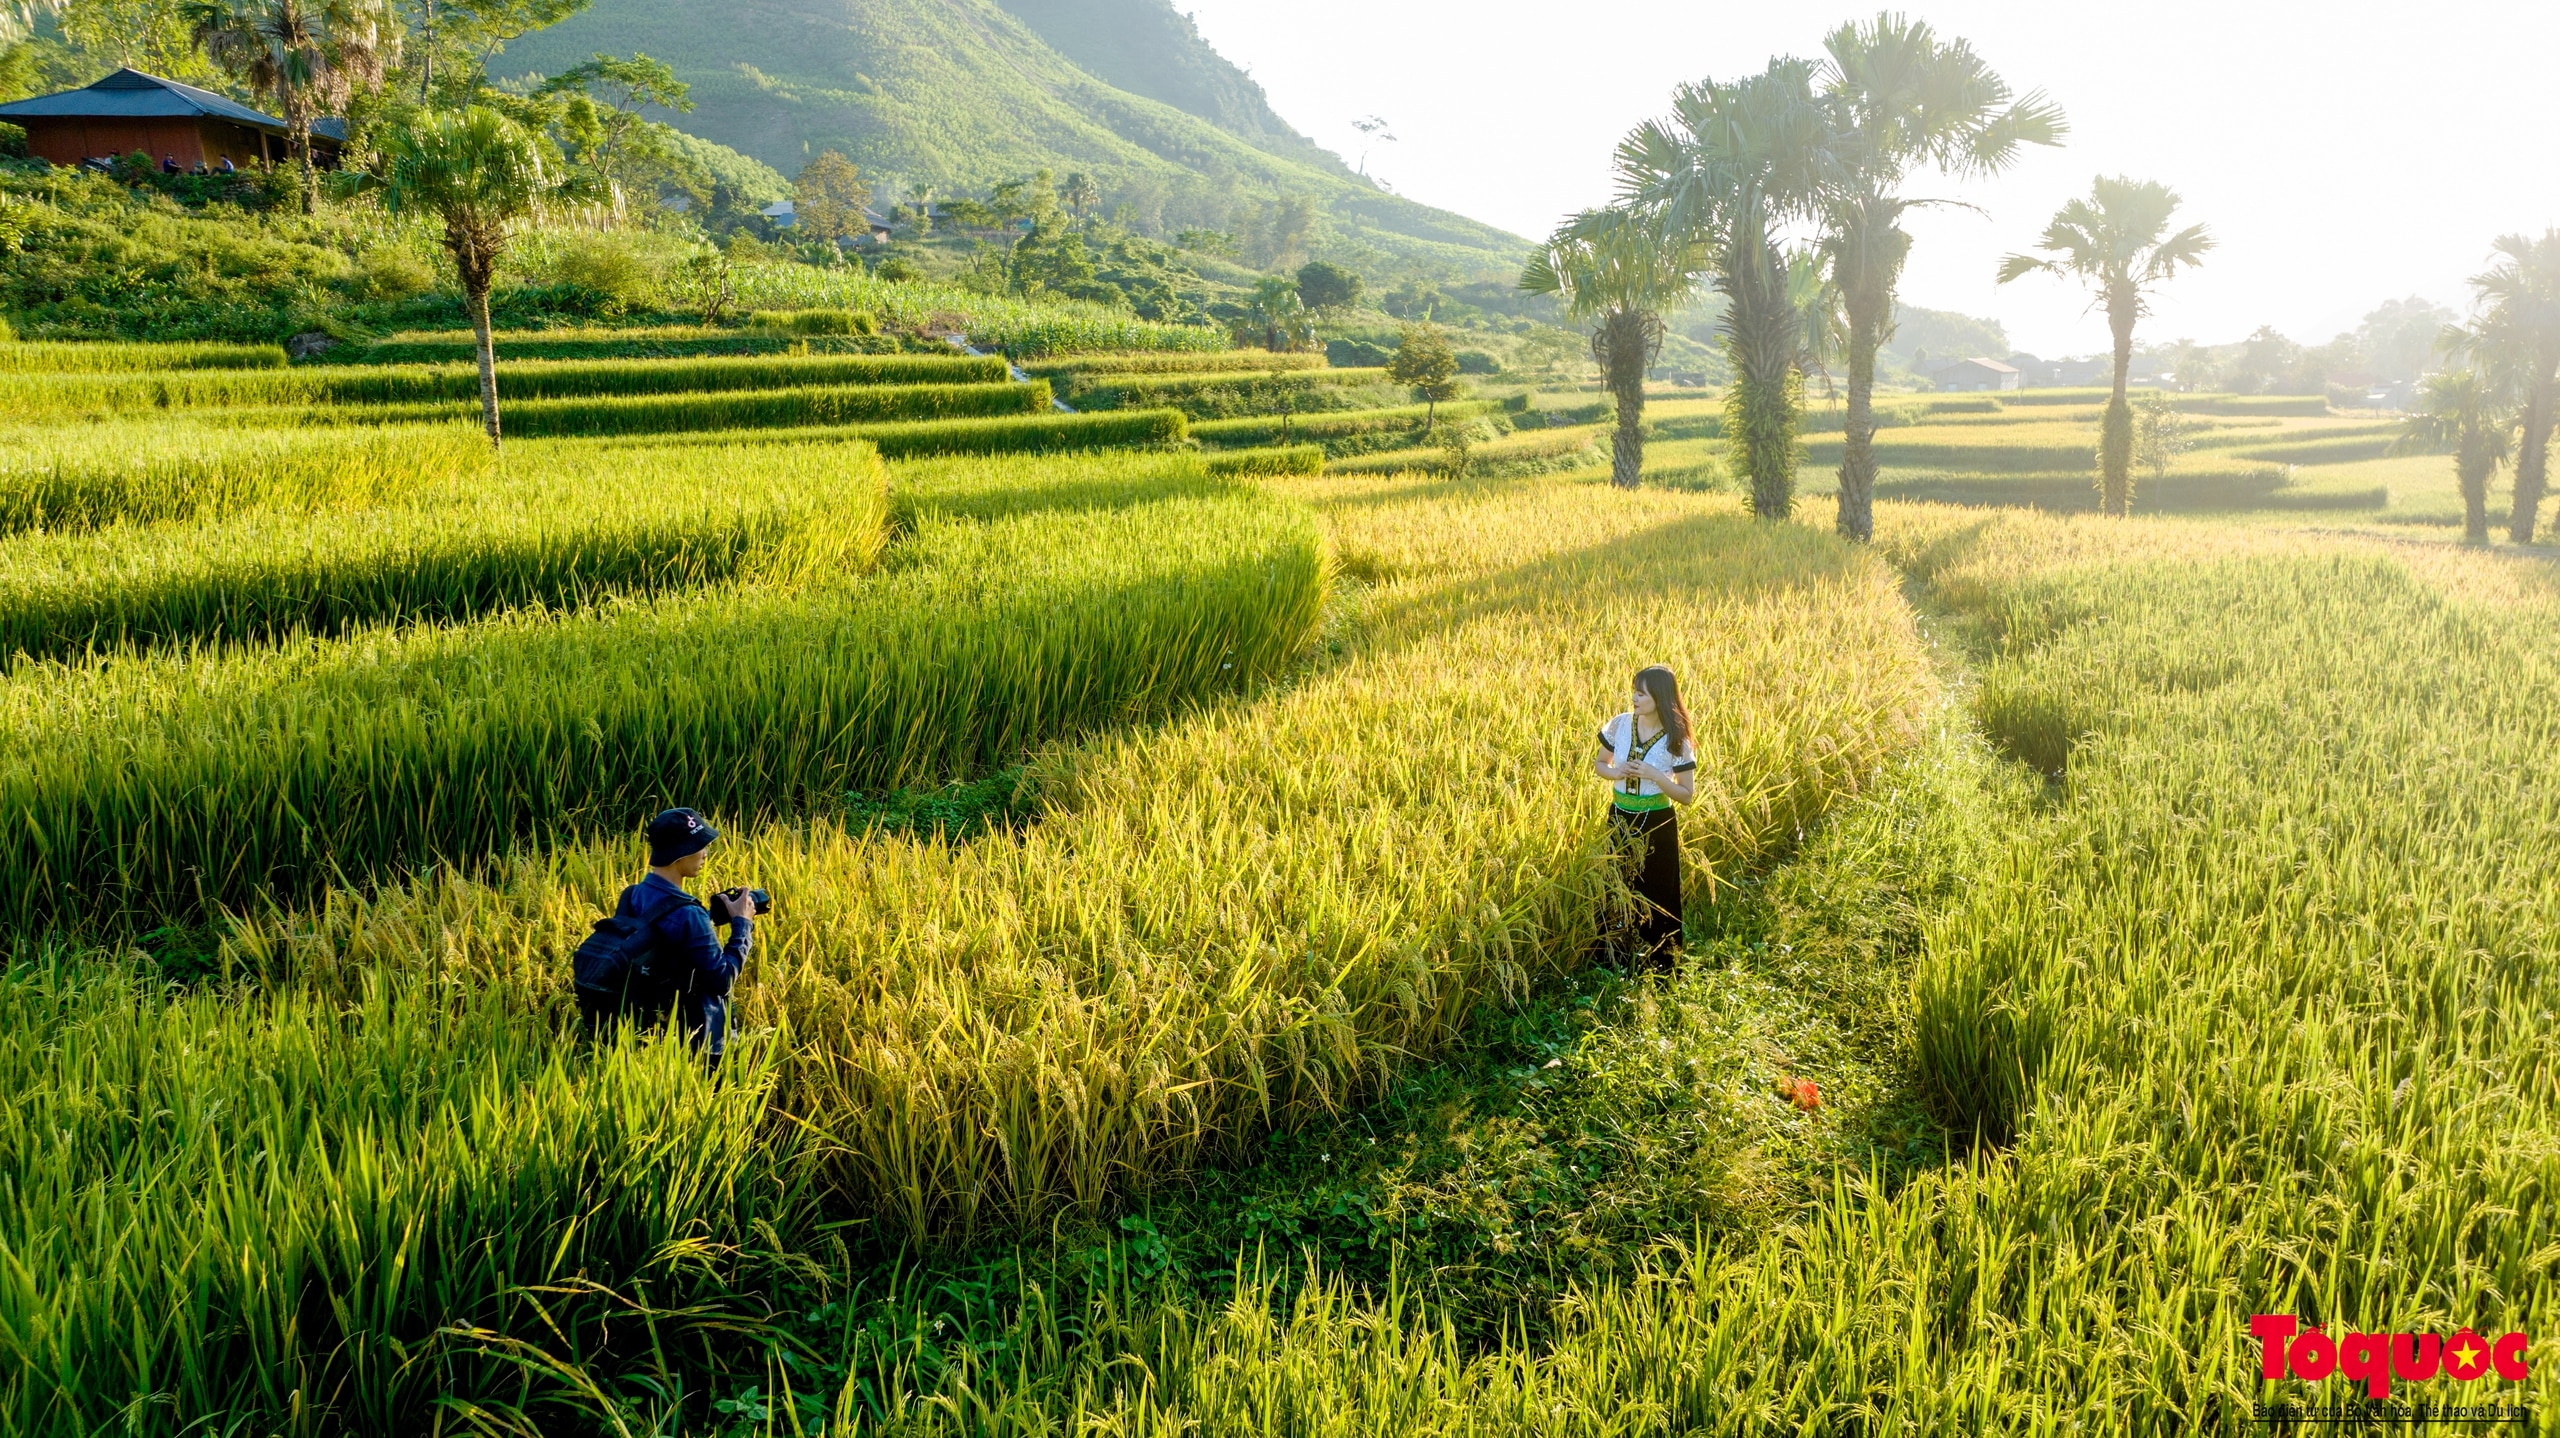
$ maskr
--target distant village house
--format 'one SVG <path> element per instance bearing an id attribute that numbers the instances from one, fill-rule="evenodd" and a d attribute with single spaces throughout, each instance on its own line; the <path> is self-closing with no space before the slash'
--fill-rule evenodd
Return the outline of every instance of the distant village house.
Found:
<path id="1" fill-rule="evenodd" d="M 792 199 L 784 199 L 765 206 L 760 212 L 776 231 L 791 229 L 797 225 L 796 204 Z M 864 214 L 868 237 L 863 243 L 874 245 L 887 244 L 893 236 L 888 222 L 871 209 L 866 208 Z"/>
<path id="2" fill-rule="evenodd" d="M 227 158 L 235 167 L 279 163 L 291 157 L 290 130 L 284 122 L 211 92 L 127 68 L 84 88 L 0 105 L 0 118 L 26 130 L 28 154 L 66 167 L 140 153 L 159 164 L 173 159 L 181 169 L 218 169 Z M 325 119 L 313 123 L 313 162 L 324 168 L 334 168 L 345 137 L 343 121 Z"/>
<path id="3" fill-rule="evenodd" d="M 1946 393 L 2008 391 L 2020 388 L 2021 372 L 2013 366 L 1987 357 L 1972 357 L 1937 368 L 1930 375 L 1937 390 Z"/>

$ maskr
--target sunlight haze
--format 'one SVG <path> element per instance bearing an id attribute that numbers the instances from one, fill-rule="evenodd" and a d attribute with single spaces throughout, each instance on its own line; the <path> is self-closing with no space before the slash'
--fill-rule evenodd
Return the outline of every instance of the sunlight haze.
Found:
<path id="1" fill-rule="evenodd" d="M 1998 257 L 2031 244 L 2054 209 L 2102 171 L 2164 181 L 2185 197 L 2184 216 L 2210 224 L 2222 248 L 2165 290 L 2144 338 L 2232 342 L 2265 323 L 2304 343 L 2327 340 L 2385 299 L 2416 293 L 2458 309 L 2494 235 L 2560 225 L 2560 150 L 2550 142 L 2548 64 L 2560 37 L 2560 5 L 2206 4 L 2169 0 L 2136 13 L 2091 5 L 1919 4 L 1904 9 L 1973 44 L 2020 91 L 2044 89 L 2065 108 L 2073 130 L 2063 149 L 2031 153 L 2003 178 L 1913 187 L 1982 207 L 1919 215 L 1904 301 L 1999 319 L 2018 348 L 2048 356 L 2104 350 L 2105 325 L 2067 285 L 2037 278 L 1995 286 Z M 1630 126 L 1664 111 L 1677 83 L 1759 70 L 1773 53 L 1819 54 L 1822 34 L 1864 7 L 1756 7 L 1605 0 L 1566 9 L 1496 0 L 1462 6 L 1406 0 L 1186 0 L 1205 36 L 1262 82 L 1281 115 L 1357 164 L 1362 140 L 1348 122 L 1374 113 L 1390 120 L 1397 143 L 1370 146 L 1369 171 L 1402 193 L 1536 238 L 1568 211 L 1607 200 L 1609 150 Z"/>

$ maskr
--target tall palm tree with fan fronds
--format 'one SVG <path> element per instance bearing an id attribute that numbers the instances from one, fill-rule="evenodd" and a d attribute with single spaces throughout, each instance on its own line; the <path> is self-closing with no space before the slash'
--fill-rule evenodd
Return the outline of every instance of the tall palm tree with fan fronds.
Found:
<path id="1" fill-rule="evenodd" d="M 1821 249 L 1846 322 L 1847 395 L 1837 521 L 1840 534 L 1861 541 L 1872 538 L 1875 480 L 1873 392 L 1876 355 L 1892 332 L 1895 291 L 1913 240 L 1900 223 L 1909 209 L 1942 201 L 1909 198 L 1902 190 L 1915 170 L 1958 176 L 1989 176 L 2009 167 L 2027 145 L 2058 145 L 2067 128 L 2058 109 L 2036 93 L 2020 99 L 1964 40 L 1943 40 L 1925 23 L 1886 13 L 1869 22 L 1840 25 L 1824 41 L 1828 59 L 1817 81 L 1831 113 L 1833 167 L 1820 202 L 1823 230 Z"/>
<path id="2" fill-rule="evenodd" d="M 2488 364 L 2473 363 L 2440 370 L 2426 376 L 2420 384 L 2416 408 L 2403 420 L 2396 451 L 2452 454 L 2458 486 L 2466 508 L 2466 543 L 2481 544 L 2488 540 L 2487 490 L 2491 477 L 2512 456 L 2516 421 L 2511 379 Z M 2441 348 L 2457 353 L 2471 350 L 2477 342 L 2474 331 L 2449 326 Z"/>
<path id="3" fill-rule="evenodd" d="M 2215 245 L 2204 225 L 2191 225 L 2172 234 L 2169 228 L 2180 198 L 2160 183 L 2102 176 L 2094 181 L 2090 198 L 2070 200 L 2052 219 L 2037 245 L 2046 255 L 2013 254 L 2003 261 L 1997 277 L 2004 284 L 2031 273 L 2046 273 L 2083 280 L 2105 309 L 2113 342 L 2112 395 L 2101 426 L 2101 501 L 2107 514 L 2124 517 L 2131 506 L 2132 416 L 2126 394 L 2134 328 L 2148 308 L 2150 294 L 2180 269 L 2196 266 Z"/>
<path id="4" fill-rule="evenodd" d="M 1734 373 L 1726 394 L 1726 442 L 1748 478 L 1754 514 L 1780 520 L 1791 513 L 1803 402 L 1808 330 L 1801 265 L 1792 264 L 1782 241 L 1787 223 L 1811 218 L 1834 166 L 1827 113 L 1815 90 L 1816 66 L 1798 58 L 1778 58 L 1762 72 L 1736 81 L 1687 84 L 1675 92 L 1672 118 L 1637 127 L 1618 147 L 1616 163 L 1624 206 L 1646 215 L 1665 235 L 1700 246 L 1726 307 L 1720 325 Z"/>
<path id="5" fill-rule="evenodd" d="M 2531 543 L 2538 524 L 2538 509 L 2547 487 L 2548 453 L 2556 420 L 2560 420 L 2560 230 L 2547 230 L 2537 240 L 2515 233 L 2496 240 L 2492 267 L 2471 279 L 2478 305 L 2473 325 L 2450 336 L 2455 357 L 2483 364 L 2507 383 L 2520 408 L 2509 531 L 2512 543 Z"/>
<path id="6" fill-rule="evenodd" d="M 194 38 L 210 61 L 277 108 L 287 123 L 292 151 L 301 168 L 305 213 L 318 210 L 318 181 L 311 151 L 312 123 L 332 110 L 343 108 L 357 91 L 378 86 L 390 57 L 385 50 L 397 43 L 398 27 L 376 0 L 199 0 L 186 10 Z"/>
<path id="7" fill-rule="evenodd" d="M 1623 209 L 1586 211 L 1558 229 L 1547 244 L 1526 266 L 1518 286 L 1526 292 L 1559 296 L 1573 321 L 1592 323 L 1591 351 L 1617 407 L 1611 481 L 1616 488 L 1633 489 L 1640 484 L 1643 449 L 1641 426 L 1646 375 L 1664 340 L 1662 313 L 1686 303 L 1695 292 L 1703 269 L 1703 255 L 1696 243 L 1675 240 L 1641 214 Z"/>

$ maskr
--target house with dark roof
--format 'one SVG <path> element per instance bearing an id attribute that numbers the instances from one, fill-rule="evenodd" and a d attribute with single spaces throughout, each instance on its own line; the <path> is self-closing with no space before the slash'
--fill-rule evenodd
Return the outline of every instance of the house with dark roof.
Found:
<path id="1" fill-rule="evenodd" d="M 1935 369 L 1931 376 L 1939 392 L 1975 392 L 2016 390 L 2020 387 L 2021 373 L 2016 367 L 1987 357 L 1971 357 Z"/>
<path id="2" fill-rule="evenodd" d="M 209 91 L 127 68 L 84 88 L 0 105 L 0 119 L 26 130 L 28 154 L 65 166 L 141 152 L 156 163 L 174 158 L 184 170 L 201 163 L 215 169 L 225 157 L 240 167 L 254 161 L 277 163 L 290 157 L 290 129 L 284 122 Z M 313 161 L 321 166 L 334 166 L 345 135 L 342 121 L 323 120 L 313 123 Z"/>

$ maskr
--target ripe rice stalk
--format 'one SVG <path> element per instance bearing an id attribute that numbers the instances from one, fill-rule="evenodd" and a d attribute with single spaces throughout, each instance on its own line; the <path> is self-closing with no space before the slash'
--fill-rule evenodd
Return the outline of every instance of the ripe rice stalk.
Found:
<path id="1" fill-rule="evenodd" d="M 608 603 L 567 619 L 529 610 L 454 628 L 381 630 L 239 650 L 21 664 L 0 687 L 0 726 L 14 761 L 0 776 L 0 910 L 33 918 L 71 902 L 102 920 L 201 916 L 490 854 L 554 835 L 618 831 L 665 804 L 691 801 L 750 821 L 829 804 L 848 789 L 976 772 L 1047 741 L 1159 713 L 1284 671 L 1312 639 L 1326 589 L 1325 567 L 1304 510 L 1226 485 L 1204 493 L 1195 460 L 1166 458 L 1161 501 L 1136 507 L 956 519 L 918 513 L 881 573 Z"/>
<path id="2" fill-rule="evenodd" d="M 1323 354 L 1314 352 L 1277 353 L 1258 350 L 1238 350 L 1206 354 L 1149 352 L 1085 354 L 1033 360 L 1022 366 L 1035 377 L 1083 379 L 1100 375 L 1189 374 L 1295 371 L 1325 369 L 1329 362 Z"/>
<path id="3" fill-rule="evenodd" d="M 647 437 L 647 444 L 795 444 L 860 438 L 891 459 L 978 454 L 1023 454 L 1180 446 L 1187 434 L 1186 418 L 1177 409 L 1080 414 L 1046 414 L 894 424 L 866 424 L 837 428 L 799 428 L 681 433 Z"/>
<path id="4" fill-rule="evenodd" d="M 787 897 L 791 921 L 772 926 L 744 1010 L 752 1023 L 787 1023 L 800 1042 L 782 1101 L 821 1141 L 830 1180 L 853 1210 L 916 1236 L 966 1234 L 1124 1202 L 1275 1125 L 1356 1102 L 1396 1072 L 1448 1045 L 1476 1010 L 1588 955 L 1615 889 L 1596 787 L 1585 778 L 1592 733 L 1637 663 L 1662 659 L 1680 669 L 1700 722 L 1701 802 L 1682 817 L 1694 882 L 1711 889 L 1779 846 L 1913 736 L 1934 684 L 1890 572 L 1812 529 L 1754 525 L 1727 500 L 1648 492 L 1601 507 L 1581 489 L 1324 479 L 1288 482 L 1325 509 L 1342 570 L 1368 587 L 1364 623 L 1339 661 L 1293 686 L 1053 755 L 1036 771 L 1046 815 L 1028 828 L 952 845 L 814 821 L 744 831 L 718 862 L 722 883 L 751 879 Z M 453 876 L 334 905 L 317 924 L 282 923 L 236 940 L 244 964 L 330 984 L 429 955 L 440 972 L 534 996 L 548 993 L 595 896 L 562 892 L 555 854 L 476 880 Z M 967 469 L 919 465 L 899 481 L 950 485 Z M 578 861 L 609 871 L 626 839 Z"/>
<path id="5" fill-rule="evenodd" d="M 791 583 L 868 571 L 883 541 L 886 478 L 873 452 L 857 444 L 748 450 L 702 446 L 661 453 L 561 444 L 517 446 L 501 465 L 487 462 L 487 445 L 464 436 L 478 463 L 457 466 L 441 483 L 420 475 L 398 506 L 341 513 L 318 525 L 303 507 L 227 513 L 205 522 L 131 525 L 22 538 L 0 553 L 0 654 L 65 659 L 120 646 L 278 640 L 375 624 L 458 622 L 515 609 L 576 610 L 600 600 L 748 581 Z"/>
<path id="6" fill-rule="evenodd" d="M 722 328 L 671 326 L 634 329 L 584 329 L 501 331 L 492 336 L 499 362 L 515 361 L 649 359 L 799 354 L 871 354 L 896 352 L 896 341 L 867 336 L 783 335 Z M 475 364 L 477 340 L 468 330 L 401 332 L 367 344 L 338 346 L 321 357 L 322 362 L 340 364 Z"/>
<path id="7" fill-rule="evenodd" d="M 1226 331 L 1213 326 L 1164 324 L 1139 319 L 1124 310 L 1050 297 L 1032 300 L 989 295 L 938 281 L 884 280 L 857 268 L 822 270 L 799 264 L 741 264 L 735 274 L 736 299 L 741 309 L 844 309 L 871 313 L 900 330 L 963 335 L 974 345 L 1020 359 L 1084 352 L 1147 350 L 1221 353 L 1230 347 Z"/>
<path id="8" fill-rule="evenodd" d="M 414 489 L 466 485 L 490 474 L 495 463 L 484 438 L 469 426 L 408 427 L 401 430 L 297 433 L 235 429 L 170 421 L 124 420 L 77 426 L 17 426 L 0 429 L 0 535 L 38 530 L 81 531 L 119 523 L 206 522 L 247 511 L 302 514 L 343 513 L 390 504 Z"/>
<path id="9" fill-rule="evenodd" d="M 1023 384 L 873 385 L 726 392 L 627 395 L 514 401 L 504 409 L 503 426 L 514 437 L 630 435 L 768 428 L 794 428 L 1045 413 L 1052 408 L 1045 380 Z M 224 420 L 238 424 L 324 427 L 430 423 L 455 420 L 476 411 L 457 403 L 240 408 L 221 413 Z"/>
<path id="10" fill-rule="evenodd" d="M 1383 368 L 1340 369 L 1302 369 L 1266 372 L 1213 371 L 1202 373 L 1110 373 L 1065 376 L 1060 397 L 1081 409 L 1135 408 L 1171 405 L 1199 417 L 1273 413 L 1286 406 L 1311 411 L 1362 408 L 1366 390 L 1388 390 L 1387 373 Z"/>
<path id="11" fill-rule="evenodd" d="M 272 370 L 285 368 L 288 359 L 281 345 L 247 345 L 198 342 L 152 343 L 26 341 L 0 344 L 0 374 L 110 374 L 137 371 L 220 370 Z"/>
<path id="12" fill-rule="evenodd" d="M 1327 457 L 1322 445 L 1309 445 L 1232 451 L 1210 456 L 1205 462 L 1210 473 L 1225 475 L 1314 475 L 1324 472 Z"/>
<path id="13" fill-rule="evenodd" d="M 0 375 L 0 419 L 37 420 L 209 407 L 270 406 L 388 406 L 477 400 L 479 380 L 475 368 L 454 366 L 326 366 L 264 371 L 206 370 L 106 375 L 70 374 Z M 529 362 L 506 364 L 497 371 L 500 396 L 504 401 L 808 389 L 812 387 L 1002 385 L 1010 376 L 1001 358 L 952 355 L 816 356 Z"/>

